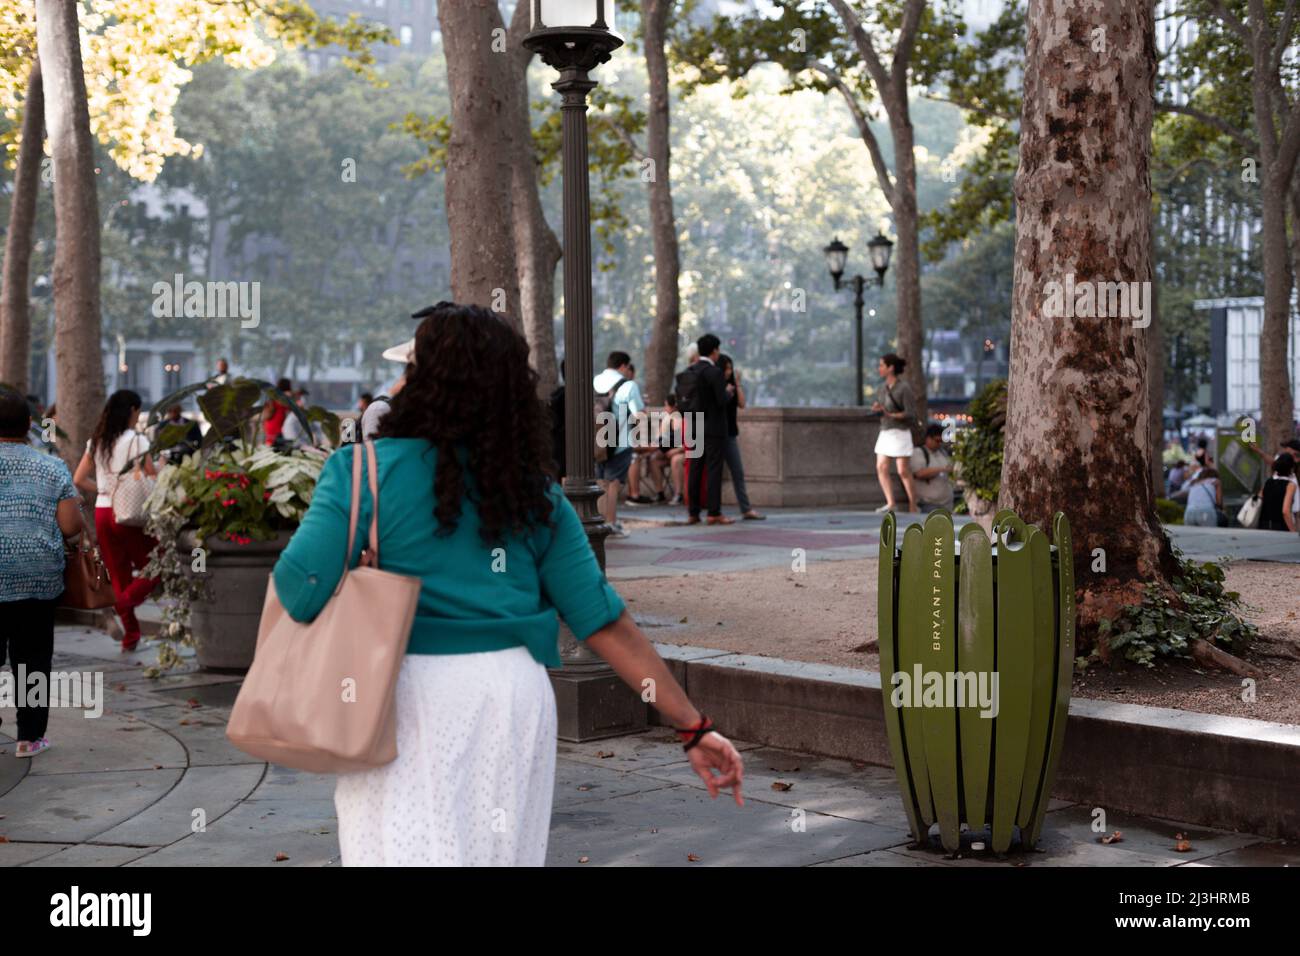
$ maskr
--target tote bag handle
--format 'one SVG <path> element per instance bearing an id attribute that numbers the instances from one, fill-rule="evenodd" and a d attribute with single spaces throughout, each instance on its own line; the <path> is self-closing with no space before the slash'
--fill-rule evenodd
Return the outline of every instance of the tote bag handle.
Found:
<path id="1" fill-rule="evenodd" d="M 334 594 L 338 595 L 349 569 L 350 556 L 354 546 L 360 507 L 362 458 L 366 458 L 368 482 L 372 499 L 372 516 L 368 532 L 369 562 L 363 554 L 362 563 L 378 568 L 379 560 L 378 519 L 379 499 L 376 456 L 373 441 L 368 440 L 363 443 L 355 444 L 352 463 L 352 483 L 347 547 L 344 568 Z"/>

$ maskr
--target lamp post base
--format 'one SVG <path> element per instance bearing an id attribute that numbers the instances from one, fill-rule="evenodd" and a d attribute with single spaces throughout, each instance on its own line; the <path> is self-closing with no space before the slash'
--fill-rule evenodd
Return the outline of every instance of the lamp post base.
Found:
<path id="1" fill-rule="evenodd" d="M 570 666 L 549 672 L 557 704 L 557 735 L 562 741 L 581 742 L 642 732 L 648 725 L 648 706 L 604 662 L 592 669 Z M 562 641 L 577 643 L 566 629 Z"/>

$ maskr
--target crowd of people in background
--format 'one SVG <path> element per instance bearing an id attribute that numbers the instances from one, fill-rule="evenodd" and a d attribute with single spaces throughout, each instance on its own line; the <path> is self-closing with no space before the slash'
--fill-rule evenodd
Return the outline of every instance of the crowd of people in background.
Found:
<path id="1" fill-rule="evenodd" d="M 1300 461 L 1300 439 L 1291 438 L 1281 441 L 1272 455 L 1254 445 L 1246 446 L 1263 461 L 1268 476 L 1248 497 L 1236 515 L 1237 525 L 1250 529 L 1295 532 L 1300 531 L 1300 488 L 1297 484 L 1297 466 Z M 1227 527 L 1233 525 L 1233 517 L 1224 510 L 1223 474 L 1215 466 L 1208 438 L 1201 437 L 1195 440 L 1194 450 L 1188 458 L 1179 442 L 1174 441 L 1166 451 L 1173 460 L 1166 474 L 1164 494 L 1171 500 L 1184 505 L 1183 524 L 1206 527 Z"/>
<path id="2" fill-rule="evenodd" d="M 620 502 L 632 506 L 658 504 L 687 507 L 687 524 L 731 525 L 735 519 L 722 514 L 723 471 L 728 471 L 742 520 L 765 520 L 749 500 L 739 440 L 740 412 L 746 405 L 744 387 L 733 360 L 722 352 L 719 337 L 706 333 L 688 350 L 686 367 L 675 375 L 675 391 L 665 395 L 659 413 L 652 416 L 636 378 L 636 368 L 629 353 L 618 349 L 608 354 L 604 369 L 594 376 L 592 386 L 598 420 L 610 423 L 612 439 L 598 432 L 595 472 L 602 493 L 598 505 L 612 536 L 625 538 L 629 533 L 617 516 Z M 555 390 L 550 400 L 557 470 L 563 475 L 565 387 Z"/>

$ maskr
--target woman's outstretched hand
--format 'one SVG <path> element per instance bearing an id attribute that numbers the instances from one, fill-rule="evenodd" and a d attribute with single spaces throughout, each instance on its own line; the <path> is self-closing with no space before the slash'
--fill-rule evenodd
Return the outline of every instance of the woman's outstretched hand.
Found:
<path id="1" fill-rule="evenodd" d="M 690 749 L 687 754 L 693 769 L 705 784 L 714 800 L 724 789 L 731 788 L 737 806 L 743 806 L 742 788 L 743 774 L 743 762 L 740 754 L 728 739 L 716 732 L 709 732 L 702 737 L 697 745 Z"/>

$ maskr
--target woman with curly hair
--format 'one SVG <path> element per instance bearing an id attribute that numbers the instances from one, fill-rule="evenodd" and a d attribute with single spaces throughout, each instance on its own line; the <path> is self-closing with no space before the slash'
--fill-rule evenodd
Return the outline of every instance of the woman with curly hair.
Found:
<path id="1" fill-rule="evenodd" d="M 742 763 L 734 747 L 694 708 L 599 569 L 577 514 L 553 480 L 550 424 L 524 339 L 496 314 L 480 307 L 438 303 L 419 326 L 406 384 L 383 419 L 374 445 L 382 507 L 379 516 L 381 567 L 423 581 L 417 611 L 396 689 L 398 758 L 384 767 L 339 775 L 335 795 L 344 865 L 542 865 L 546 856 L 556 757 L 556 705 L 546 667 L 560 667 L 557 614 L 638 693 L 647 677 L 655 682 L 657 710 L 680 731 L 691 764 L 714 796 L 727 787 L 741 803 Z M 276 593 L 294 620 L 309 621 L 324 607 L 343 572 L 338 557 L 346 548 L 351 486 L 350 449 L 327 460 L 310 508 L 274 570 Z M 363 485 L 359 525 L 370 521 L 370 491 Z M 357 564 L 362 543 L 359 539 L 347 562 Z"/>

